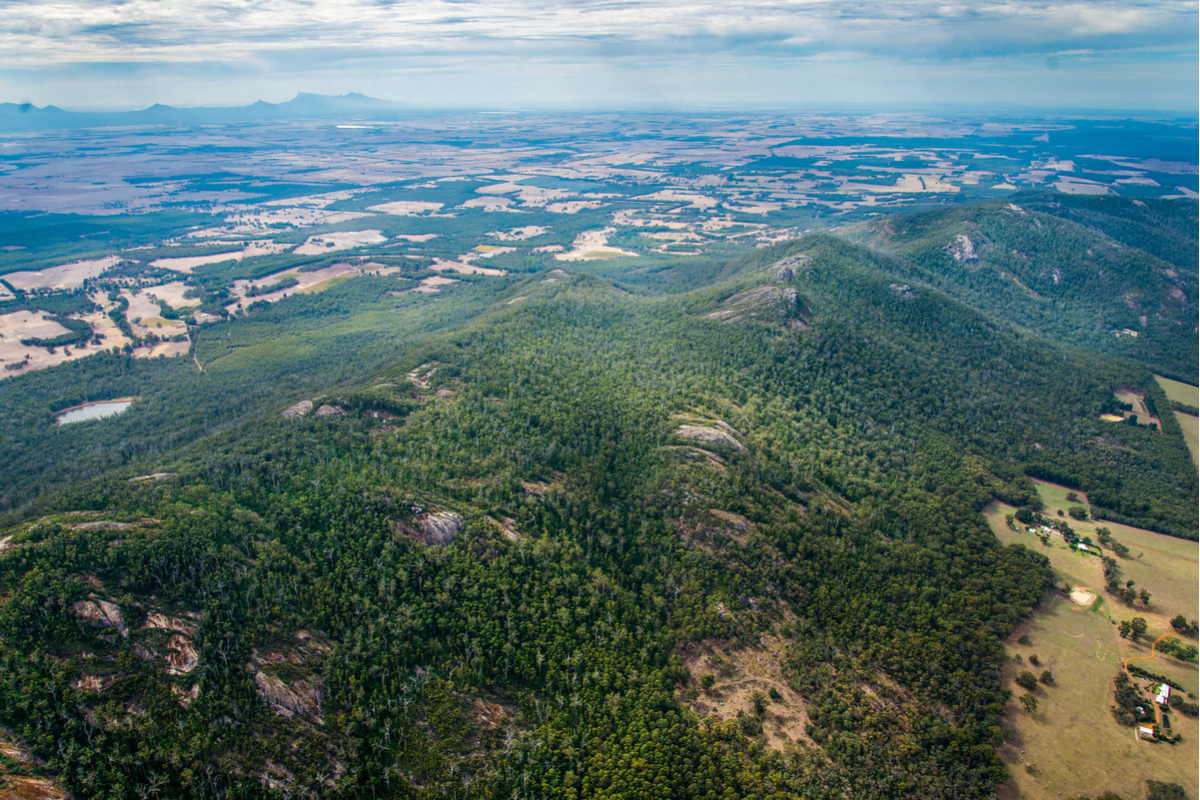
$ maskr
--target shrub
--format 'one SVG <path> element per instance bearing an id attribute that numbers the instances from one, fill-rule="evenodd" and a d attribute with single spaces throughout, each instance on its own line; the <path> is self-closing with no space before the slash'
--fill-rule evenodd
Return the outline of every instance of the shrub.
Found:
<path id="1" fill-rule="evenodd" d="M 1036 689 L 1038 683 L 1037 678 L 1031 671 L 1023 671 L 1016 677 L 1016 683 L 1023 688 L 1029 691 Z"/>

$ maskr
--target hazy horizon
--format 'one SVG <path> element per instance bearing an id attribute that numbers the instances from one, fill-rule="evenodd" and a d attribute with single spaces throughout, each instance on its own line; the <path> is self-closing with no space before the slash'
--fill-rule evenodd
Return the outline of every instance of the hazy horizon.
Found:
<path id="1" fill-rule="evenodd" d="M 81 0 L 50 5 L 21 1 L 5 8 L 10 22 L 0 32 L 0 97 L 7 101 L 90 109 L 143 108 L 158 102 L 182 106 L 229 106 L 288 100 L 298 92 L 334 94 L 353 92 L 405 102 L 422 109 L 474 108 L 553 109 L 811 108 L 826 105 L 891 108 L 944 104 L 1195 113 L 1198 105 L 1197 10 L 1195 3 L 1155 0 L 1134 6 L 1113 2 L 955 4 L 877 0 L 850 5 L 823 2 L 683 3 L 673 0 L 542 4 L 373 0 L 270 0 L 236 7 L 214 1 L 102 4 Z"/>

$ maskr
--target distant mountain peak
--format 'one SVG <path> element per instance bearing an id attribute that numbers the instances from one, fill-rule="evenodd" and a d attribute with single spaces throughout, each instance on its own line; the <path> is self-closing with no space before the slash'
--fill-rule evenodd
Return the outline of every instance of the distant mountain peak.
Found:
<path id="1" fill-rule="evenodd" d="M 358 92 L 351 92 L 341 95 L 328 95 L 300 92 L 292 99 L 278 104 L 260 100 L 245 106 L 181 108 L 159 103 L 137 111 L 119 112 L 72 112 L 49 106 L 39 108 L 29 103 L 17 104 L 8 103 L 0 104 L 0 130 L 27 130 L 34 129 L 103 127 L 142 124 L 186 124 L 236 122 L 272 119 L 335 116 L 341 114 L 396 113 L 405 110 L 405 104 L 371 97 Z"/>

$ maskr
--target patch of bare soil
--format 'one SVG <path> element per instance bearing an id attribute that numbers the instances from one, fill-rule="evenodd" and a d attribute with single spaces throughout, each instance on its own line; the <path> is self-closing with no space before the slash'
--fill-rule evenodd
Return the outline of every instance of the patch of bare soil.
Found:
<path id="1" fill-rule="evenodd" d="M 719 643 L 706 642 L 691 646 L 684 654 L 685 664 L 692 676 L 682 690 L 682 698 L 698 716 L 712 718 L 719 722 L 730 720 L 761 720 L 762 739 L 768 747 L 778 750 L 797 744 L 817 746 L 804 731 L 808 721 L 803 698 L 788 686 L 782 668 L 786 646 L 782 639 L 764 635 L 757 646 L 728 651 L 722 650 Z M 707 674 L 712 676 L 712 686 L 706 690 L 702 685 Z M 755 707 L 756 698 L 765 708 L 760 716 Z"/>
<path id="2" fill-rule="evenodd" d="M 1090 607 L 1095 601 L 1097 596 L 1088 589 L 1088 587 L 1076 586 L 1071 588 L 1070 597 L 1073 602 L 1081 606 Z"/>

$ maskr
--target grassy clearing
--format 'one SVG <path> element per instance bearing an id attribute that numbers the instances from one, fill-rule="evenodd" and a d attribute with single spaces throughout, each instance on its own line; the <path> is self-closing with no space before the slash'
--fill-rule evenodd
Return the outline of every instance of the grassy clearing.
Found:
<path id="1" fill-rule="evenodd" d="M 1179 402 L 1196 407 L 1200 407 L 1200 387 L 1155 375 L 1157 381 L 1169 400 Z"/>
<path id="2" fill-rule="evenodd" d="M 303 294 L 316 294 L 327 290 L 349 279 L 348 275 L 334 278 L 320 282 L 301 290 L 296 293 Z"/>
<path id="3" fill-rule="evenodd" d="M 1001 752 L 1013 776 L 997 795 L 1004 800 L 1070 797 L 1113 791 L 1128 799 L 1143 797 L 1147 778 L 1179 783 L 1196 797 L 1200 727 L 1196 719 L 1173 713 L 1173 728 L 1185 738 L 1178 746 L 1137 741 L 1132 728 L 1119 725 L 1111 716 L 1112 680 L 1126 657 L 1150 655 L 1150 640 L 1170 631 L 1169 619 L 1180 612 L 1190 619 L 1198 618 L 1197 582 L 1200 572 L 1197 543 L 1107 522 L 1069 520 L 1073 530 L 1092 537 L 1099 526 L 1111 529 L 1114 539 L 1130 547 L 1130 557 L 1118 559 L 1124 577 L 1149 590 L 1152 599 L 1148 609 L 1139 601 L 1133 609 L 1106 594 L 1101 559 L 1068 548 L 1063 540 L 1052 536 L 1047 547 L 1033 534 L 1008 528 L 1004 517 L 1015 510 L 997 501 L 985 509 L 985 516 L 999 539 L 1006 544 L 1019 543 L 1048 557 L 1062 585 L 1089 589 L 1098 599 L 1085 606 L 1072 601 L 1065 593 L 1056 593 L 1045 609 L 1012 635 L 1006 647 L 1010 657 L 1021 656 L 1024 663 L 1008 662 L 1003 674 L 1014 694 L 1005 725 L 1008 739 Z M 1027 669 L 1036 673 L 1049 668 L 1055 676 L 1054 685 L 1037 689 L 1039 708 L 1033 715 L 1025 712 L 1015 698 L 1025 692 L 1013 683 L 1018 672 Z M 1200 692 L 1198 668 L 1165 655 L 1139 665 L 1169 677 L 1195 694 Z M 1050 516 L 1077 504 L 1086 504 L 1086 497 L 1080 492 L 1081 503 L 1067 502 L 1067 487 L 1036 480 L 1039 493 Z M 1137 644 L 1119 638 L 1117 623 L 1139 615 L 1148 622 L 1147 637 Z M 1030 654 L 1037 654 L 1042 665 L 1033 668 L 1028 662 Z M 1027 635 L 1029 645 L 1018 642 Z"/>
<path id="4" fill-rule="evenodd" d="M 1097 613 L 1057 595 L 1045 610 L 1016 632 L 1006 648 L 1010 656 L 1022 655 L 1023 665 L 1010 660 L 1004 669 L 1005 682 L 1015 693 L 1005 724 L 1007 742 L 999 751 L 1013 776 L 996 794 L 1002 800 L 1096 796 L 1111 790 L 1127 800 L 1144 797 L 1146 779 L 1180 783 L 1194 798 L 1197 790 L 1197 744 L 1199 728 L 1196 719 L 1173 714 L 1173 728 L 1185 739 L 1177 745 L 1153 744 L 1135 739 L 1134 729 L 1117 724 L 1110 711 L 1113 678 L 1119 670 L 1123 643 L 1102 608 Z M 1049 669 L 1055 674 L 1055 684 L 1037 689 L 1038 709 L 1029 715 L 1014 698 L 1025 692 L 1013 682 L 1019 671 Z M 1142 663 L 1166 675 L 1162 660 Z M 1043 666 L 1030 667 L 1027 658 L 1035 653 Z M 1028 636 L 1029 645 L 1017 644 L 1018 637 Z"/>
<path id="5" fill-rule="evenodd" d="M 1184 438 L 1195 462 L 1200 465 L 1200 418 L 1174 410 L 1175 416 L 1183 432 Z"/>
<path id="6" fill-rule="evenodd" d="M 1155 375 L 1157 381 L 1169 400 L 1181 403 L 1194 407 L 1200 407 L 1200 387 Z M 1174 410 L 1175 416 L 1182 430 L 1186 443 L 1195 463 L 1200 464 L 1200 418 Z"/>

